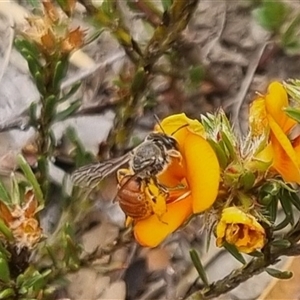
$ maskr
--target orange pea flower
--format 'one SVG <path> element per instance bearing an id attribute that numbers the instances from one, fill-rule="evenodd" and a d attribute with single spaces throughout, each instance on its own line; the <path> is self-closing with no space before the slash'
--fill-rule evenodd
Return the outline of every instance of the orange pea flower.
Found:
<path id="1" fill-rule="evenodd" d="M 295 182 L 300 184 L 300 150 L 297 141 L 292 142 L 289 138 L 291 131 L 297 122 L 286 115 L 283 109 L 289 106 L 287 93 L 282 84 L 278 82 L 274 82 L 269 85 L 267 95 L 260 95 L 252 104 L 250 108 L 249 121 L 251 134 L 254 136 L 265 134 L 269 135 L 268 145 L 258 156 L 263 159 L 270 159 L 272 162 L 271 167 L 287 182 Z"/>
<path id="2" fill-rule="evenodd" d="M 246 253 L 250 253 L 256 250 L 260 250 L 264 246 L 265 242 L 265 230 L 257 221 L 253 216 L 244 212 L 236 207 L 227 207 L 222 212 L 221 218 L 216 228 L 216 232 L 217 238 L 216 243 L 218 247 L 222 247 L 225 241 L 230 244 L 235 245 L 237 249 L 241 252 Z"/>
<path id="3" fill-rule="evenodd" d="M 177 229 L 194 214 L 200 213 L 211 207 L 217 197 L 220 173 L 218 160 L 213 150 L 210 145 L 205 139 L 204 129 L 199 121 L 187 118 L 185 114 L 178 114 L 167 117 L 161 122 L 160 126 L 156 126 L 156 131 L 163 131 L 167 134 L 172 136 L 176 139 L 182 159 L 174 159 L 166 170 L 158 176 L 159 182 L 170 189 L 170 199 L 167 199 L 166 211 L 160 219 L 155 215 L 134 222 L 134 233 L 137 240 L 142 246 L 154 247 L 161 243 L 166 237 Z M 172 192 L 172 187 L 181 186 L 185 186 L 180 195 L 180 189 L 176 191 Z"/>

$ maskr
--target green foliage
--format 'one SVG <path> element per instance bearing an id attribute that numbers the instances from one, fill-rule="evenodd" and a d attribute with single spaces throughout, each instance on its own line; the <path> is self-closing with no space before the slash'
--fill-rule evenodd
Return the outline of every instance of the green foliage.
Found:
<path id="1" fill-rule="evenodd" d="M 23 156 L 19 155 L 18 158 L 18 163 L 25 177 L 31 185 L 33 187 L 34 193 L 36 197 L 38 200 L 40 206 L 43 207 L 44 203 L 44 199 L 42 191 L 38 182 L 35 176 L 27 162 L 24 158 Z"/>
<path id="2" fill-rule="evenodd" d="M 78 137 L 74 129 L 70 127 L 68 127 L 66 131 L 66 136 L 71 142 L 74 146 L 75 152 L 73 155 L 74 157 L 74 161 L 75 165 L 77 168 L 93 161 L 93 155 L 85 150 L 84 146 L 78 138 Z"/>
<path id="3" fill-rule="evenodd" d="M 300 24 L 300 13 L 296 11 L 290 7 L 288 2 L 278 1 L 272 1 L 264 0 L 257 8 L 253 10 L 254 17 L 260 25 L 271 32 L 276 35 L 278 45 L 289 55 L 295 55 L 299 54 L 300 50 L 299 34 Z"/>
<path id="4" fill-rule="evenodd" d="M 190 256 L 194 266 L 195 267 L 197 271 L 199 276 L 205 285 L 206 286 L 210 285 L 209 284 L 208 280 L 207 275 L 202 264 L 198 254 L 196 250 L 195 249 L 191 249 L 190 252 Z"/>
<path id="5" fill-rule="evenodd" d="M 261 6 L 253 11 L 253 14 L 256 19 L 260 25 L 267 29 L 271 31 L 278 32 L 281 27 L 286 19 L 287 16 L 289 11 L 287 5 L 280 1 L 268 1 L 266 0 L 262 2 Z"/>
<path id="6" fill-rule="evenodd" d="M 282 271 L 272 268 L 266 268 L 266 270 L 265 270 L 270 276 L 280 279 L 289 279 L 293 277 L 293 273 L 289 271 Z"/>
<path id="7" fill-rule="evenodd" d="M 298 108 L 293 108 L 289 107 L 285 109 L 286 114 L 293 119 L 298 122 L 300 122 L 300 109 Z"/>
<path id="8" fill-rule="evenodd" d="M 189 69 L 189 78 L 193 86 L 199 86 L 199 85 L 203 80 L 205 76 L 205 71 L 203 67 L 204 66 L 194 66 Z"/>
<path id="9" fill-rule="evenodd" d="M 294 17 L 292 17 L 290 23 L 286 25 L 288 26 L 283 30 L 281 37 L 281 43 L 282 47 L 286 50 L 289 55 L 292 55 L 299 54 L 300 46 L 299 36 L 300 22 L 300 14 L 299 14 Z"/>
<path id="10" fill-rule="evenodd" d="M 228 252 L 229 253 L 237 260 L 241 263 L 244 264 L 246 264 L 246 262 L 243 256 L 234 245 L 230 244 L 226 242 L 225 242 L 223 246 Z"/>

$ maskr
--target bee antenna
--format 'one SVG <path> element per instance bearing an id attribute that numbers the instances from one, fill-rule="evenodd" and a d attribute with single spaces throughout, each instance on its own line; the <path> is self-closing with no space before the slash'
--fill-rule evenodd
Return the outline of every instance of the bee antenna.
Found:
<path id="1" fill-rule="evenodd" d="M 154 117 L 158 125 L 164 134 L 166 134 L 157 115 L 155 114 L 154 113 Z M 171 135 L 172 136 L 180 130 L 185 127 L 189 126 L 190 125 L 187 123 L 183 125 L 176 129 Z"/>
<path id="2" fill-rule="evenodd" d="M 185 127 L 189 126 L 188 122 L 187 124 L 185 124 L 176 129 L 173 133 L 172 131 L 171 137 L 172 136 L 180 130 Z"/>
<path id="3" fill-rule="evenodd" d="M 154 117 L 158 125 L 164 134 L 165 134 L 165 132 L 161 124 L 160 120 L 156 114 L 154 114 Z"/>

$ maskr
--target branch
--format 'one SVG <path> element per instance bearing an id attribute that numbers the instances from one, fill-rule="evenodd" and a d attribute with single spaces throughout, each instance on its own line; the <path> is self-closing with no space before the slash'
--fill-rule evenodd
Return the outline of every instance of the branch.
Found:
<path id="1" fill-rule="evenodd" d="M 233 271 L 222 279 L 212 283 L 207 287 L 195 292 L 186 298 L 185 300 L 205 300 L 214 298 L 226 293 L 237 287 L 240 284 L 246 281 L 252 277 L 261 273 L 264 272 L 267 267 L 276 263 L 280 256 L 293 256 L 300 255 L 300 245 L 294 244 L 287 248 L 283 249 L 278 249 L 270 254 L 268 257 L 264 256 L 253 259 L 242 267 Z"/>

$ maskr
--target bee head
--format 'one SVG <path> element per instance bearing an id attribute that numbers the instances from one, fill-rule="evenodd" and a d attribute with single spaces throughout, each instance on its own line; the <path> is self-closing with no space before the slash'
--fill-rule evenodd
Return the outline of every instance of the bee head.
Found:
<path id="1" fill-rule="evenodd" d="M 159 145 L 161 146 L 167 150 L 174 149 L 178 149 L 178 145 L 176 140 L 171 136 L 167 135 L 164 133 L 152 132 L 154 133 L 151 133 L 147 136 L 146 141 L 150 141 L 156 143 L 154 144 Z"/>

